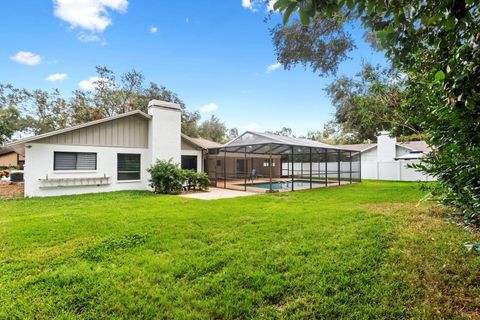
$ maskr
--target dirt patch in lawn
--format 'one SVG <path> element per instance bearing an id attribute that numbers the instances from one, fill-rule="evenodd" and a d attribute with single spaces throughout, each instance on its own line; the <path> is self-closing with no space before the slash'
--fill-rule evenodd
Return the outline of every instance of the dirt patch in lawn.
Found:
<path id="1" fill-rule="evenodd" d="M 0 199 L 16 198 L 20 198 L 23 197 L 24 193 L 24 184 L 18 183 L 10 183 L 0 182 Z"/>

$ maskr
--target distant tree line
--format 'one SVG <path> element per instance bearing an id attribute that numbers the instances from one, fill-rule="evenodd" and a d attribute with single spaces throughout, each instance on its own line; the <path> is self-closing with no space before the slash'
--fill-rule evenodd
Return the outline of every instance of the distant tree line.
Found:
<path id="1" fill-rule="evenodd" d="M 58 89 L 47 91 L 39 89 L 35 90 L 29 90 L 15 87 L 10 84 L 0 84 L 0 144 L 11 140 L 17 133 L 28 134 L 40 134 L 135 110 L 147 112 L 148 102 L 153 99 L 157 99 L 180 104 L 182 111 L 182 132 L 192 137 L 201 137 L 222 143 L 239 134 L 236 128 L 228 129 L 218 117 L 214 116 L 202 122 L 199 111 L 187 111 L 184 103 L 177 94 L 153 82 L 146 83 L 143 73 L 135 70 L 124 73 L 118 79 L 112 70 L 103 66 L 97 66 L 96 71 L 97 75 L 92 83 L 91 90 L 76 90 L 72 92 L 69 98 L 65 98 Z"/>

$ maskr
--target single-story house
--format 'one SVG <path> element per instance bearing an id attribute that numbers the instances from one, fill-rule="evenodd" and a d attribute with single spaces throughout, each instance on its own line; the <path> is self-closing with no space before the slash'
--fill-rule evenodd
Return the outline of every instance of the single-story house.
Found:
<path id="1" fill-rule="evenodd" d="M 352 144 L 338 145 L 338 147 L 353 150 L 360 151 L 362 155 L 362 161 L 390 161 L 404 159 L 402 160 L 414 159 L 418 159 L 431 152 L 430 146 L 424 141 L 397 142 L 396 137 L 390 137 L 388 132 L 383 131 L 378 134 L 377 139 L 377 143 L 357 144 Z"/>
<path id="2" fill-rule="evenodd" d="M 14 141 L 6 146 L 12 150 L 25 156 L 24 176 L 25 182 L 25 196 L 48 196 L 124 190 L 149 190 L 149 175 L 146 170 L 156 159 L 167 160 L 171 159 L 176 163 L 181 163 L 183 168 L 203 171 L 208 147 L 215 147 L 219 145 L 204 139 L 191 138 L 181 133 L 181 107 L 177 104 L 152 99 L 148 106 L 148 114 L 137 110 L 71 127 Z"/>
<path id="3" fill-rule="evenodd" d="M 12 149 L 7 147 L 0 147 L 0 168 L 5 167 L 20 167 L 24 165 L 25 160 L 24 155 L 19 153 Z"/>
<path id="4" fill-rule="evenodd" d="M 388 132 L 383 131 L 378 134 L 377 139 L 377 143 L 359 144 L 337 145 L 337 147 L 346 149 L 359 151 L 361 153 L 362 179 L 394 180 L 411 181 L 426 181 L 433 180 L 433 177 L 426 176 L 410 167 L 411 164 L 418 163 L 423 156 L 429 154 L 432 150 L 426 141 L 397 142 L 396 137 L 391 137 Z"/>

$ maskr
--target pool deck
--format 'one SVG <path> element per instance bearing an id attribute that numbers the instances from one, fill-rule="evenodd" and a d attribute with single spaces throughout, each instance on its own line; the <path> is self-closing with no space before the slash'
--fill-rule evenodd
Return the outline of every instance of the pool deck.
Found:
<path id="1" fill-rule="evenodd" d="M 211 187 L 210 186 L 209 191 L 205 192 L 192 193 L 180 195 L 183 197 L 195 199 L 206 200 L 213 200 L 231 198 L 249 196 L 258 194 L 258 192 L 249 192 L 234 190 Z"/>

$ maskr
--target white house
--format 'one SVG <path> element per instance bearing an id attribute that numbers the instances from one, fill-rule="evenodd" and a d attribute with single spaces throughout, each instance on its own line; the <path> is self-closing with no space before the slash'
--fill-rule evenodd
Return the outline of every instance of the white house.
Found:
<path id="1" fill-rule="evenodd" d="M 46 196 L 127 190 L 147 190 L 149 175 L 146 170 L 156 159 L 167 160 L 172 159 L 177 163 L 181 163 L 183 168 L 203 171 L 204 157 L 207 147 L 214 147 L 219 145 L 204 139 L 195 139 L 181 134 L 181 107 L 176 104 L 152 99 L 148 106 L 148 115 L 138 110 L 123 114 L 15 141 L 7 146 L 25 156 L 24 176 L 25 184 L 25 196 Z"/>
<path id="2" fill-rule="evenodd" d="M 377 137 L 377 143 L 341 145 L 338 147 L 361 152 L 361 175 L 362 179 L 388 180 L 403 181 L 429 181 L 434 179 L 408 166 L 409 164 L 418 163 L 422 157 L 432 151 L 425 141 L 397 142 L 396 137 L 390 137 L 388 132 L 380 132 Z"/>

